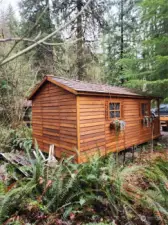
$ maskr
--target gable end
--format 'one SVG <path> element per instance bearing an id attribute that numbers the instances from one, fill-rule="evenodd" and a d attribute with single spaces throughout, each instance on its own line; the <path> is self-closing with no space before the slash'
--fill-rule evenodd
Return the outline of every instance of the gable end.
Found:
<path id="1" fill-rule="evenodd" d="M 73 89 L 67 86 L 56 81 L 51 78 L 52 77 L 48 75 L 48 76 L 45 77 L 34 89 L 30 95 L 27 99 L 30 100 L 32 100 L 35 95 L 36 95 L 39 90 L 47 81 L 52 83 L 61 88 L 73 94 L 77 95 L 77 92 Z"/>

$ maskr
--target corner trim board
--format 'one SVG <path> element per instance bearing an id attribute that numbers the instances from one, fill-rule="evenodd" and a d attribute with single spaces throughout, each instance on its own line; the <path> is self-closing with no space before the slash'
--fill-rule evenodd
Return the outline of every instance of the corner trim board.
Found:
<path id="1" fill-rule="evenodd" d="M 80 97 L 78 96 L 76 96 L 76 102 L 77 116 L 77 147 L 78 155 L 78 159 L 77 160 L 79 164 L 80 162 Z"/>

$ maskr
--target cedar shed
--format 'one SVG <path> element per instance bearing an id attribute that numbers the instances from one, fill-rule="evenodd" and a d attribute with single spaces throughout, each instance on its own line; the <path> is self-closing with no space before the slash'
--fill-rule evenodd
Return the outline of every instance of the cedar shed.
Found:
<path id="1" fill-rule="evenodd" d="M 28 99 L 32 101 L 32 120 L 33 138 L 36 139 L 40 149 L 45 152 L 49 152 L 49 147 L 52 143 L 54 147 L 55 156 L 59 158 L 66 155 L 67 156 L 75 155 L 77 163 L 81 163 L 87 161 L 87 159 L 99 151 L 103 155 L 112 152 L 124 150 L 134 145 L 138 145 L 160 136 L 160 125 L 159 116 L 152 119 L 152 121 L 145 122 L 147 118 L 151 118 L 150 109 L 151 101 L 155 99 L 159 108 L 159 98 L 156 98 L 139 94 L 127 88 L 115 87 L 107 85 L 94 84 L 81 81 L 69 80 L 56 77 L 50 75 L 45 77 L 41 83 L 36 87 Z M 118 131 L 117 127 L 118 121 L 122 122 L 122 128 Z"/>

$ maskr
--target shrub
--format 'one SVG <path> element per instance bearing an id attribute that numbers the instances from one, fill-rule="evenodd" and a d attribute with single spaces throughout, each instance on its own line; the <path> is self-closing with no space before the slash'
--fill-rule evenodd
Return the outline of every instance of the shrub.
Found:
<path id="1" fill-rule="evenodd" d="M 7 127 L 2 124 L 0 124 L 0 152 L 4 152 L 9 150 L 10 146 L 10 140 L 11 136 L 10 135 L 11 129 Z"/>
<path id="2" fill-rule="evenodd" d="M 0 204 L 0 223 L 1 223 L 7 219 L 14 213 L 15 213 L 23 207 L 20 206 L 22 206 L 25 200 L 29 195 L 31 193 L 35 186 L 32 182 L 28 182 L 27 184 L 23 184 L 19 187 L 17 187 L 8 192 L 7 193 L 2 195 L 2 193 L 1 192 L 0 199 L 1 199 Z"/>
<path id="3" fill-rule="evenodd" d="M 28 127 L 25 125 L 21 125 L 15 130 L 11 130 L 10 134 L 11 138 L 10 140 L 11 150 L 23 150 L 27 151 L 26 150 L 30 151 L 32 147 L 32 129 Z"/>

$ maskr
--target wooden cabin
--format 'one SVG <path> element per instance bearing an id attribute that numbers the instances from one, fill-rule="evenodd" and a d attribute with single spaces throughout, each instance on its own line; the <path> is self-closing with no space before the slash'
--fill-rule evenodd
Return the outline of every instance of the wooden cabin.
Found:
<path id="1" fill-rule="evenodd" d="M 59 78 L 52 76 L 46 76 L 43 80 L 34 90 L 28 99 L 32 101 L 32 118 L 33 138 L 37 140 L 40 149 L 45 152 L 48 152 L 50 144 L 54 144 L 55 148 L 55 156 L 59 158 L 63 156 L 67 156 L 76 155 L 76 159 L 78 163 L 84 162 L 93 155 L 98 152 L 102 155 L 112 152 L 124 150 L 132 146 L 144 143 L 160 136 L 160 125 L 159 116 L 152 119 L 151 117 L 150 110 L 151 100 L 156 100 L 159 107 L 159 99 L 154 97 L 141 95 L 127 88 L 115 87 L 107 85 L 95 84 Z M 118 130 L 116 126 L 120 121 L 122 125 Z M 146 118 L 150 118 L 147 123 L 145 124 Z"/>

